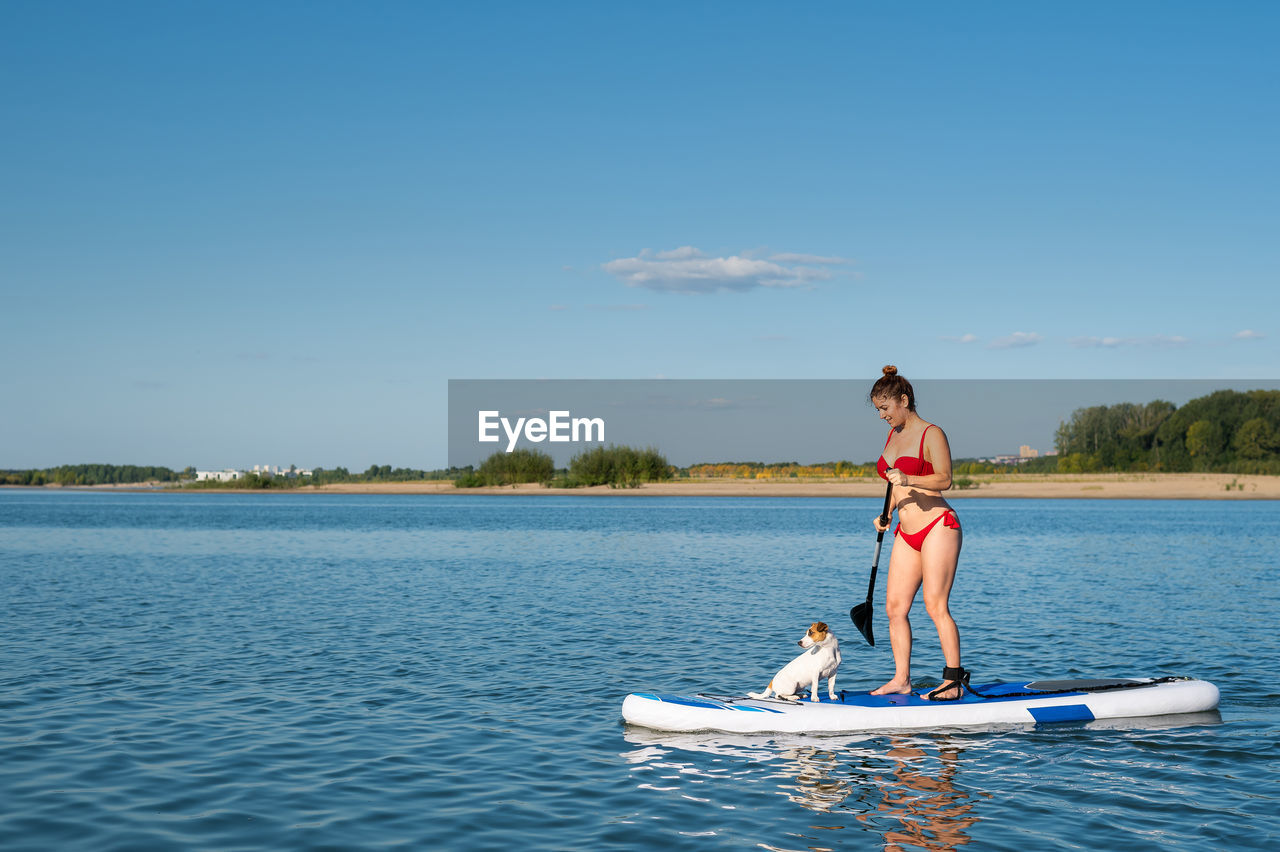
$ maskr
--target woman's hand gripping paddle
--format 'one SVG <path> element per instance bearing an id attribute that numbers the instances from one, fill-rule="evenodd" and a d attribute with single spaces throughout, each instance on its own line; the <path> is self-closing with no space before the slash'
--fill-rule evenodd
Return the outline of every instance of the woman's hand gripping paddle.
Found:
<path id="1" fill-rule="evenodd" d="M 879 559 L 885 530 L 880 530 L 877 536 L 866 601 L 854 606 L 850 612 L 850 616 L 855 626 L 864 636 L 871 646 L 875 645 L 872 627 L 872 604 Z M 889 521 L 890 504 L 893 485 L 888 483 L 886 490 L 884 505 L 880 519 L 881 525 L 887 528 Z"/>

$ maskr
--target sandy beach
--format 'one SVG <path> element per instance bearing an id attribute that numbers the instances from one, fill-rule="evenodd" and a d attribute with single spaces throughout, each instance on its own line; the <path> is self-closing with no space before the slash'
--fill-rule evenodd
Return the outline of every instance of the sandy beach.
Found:
<path id="1" fill-rule="evenodd" d="M 846 480 L 695 478 L 645 484 L 635 489 L 616 489 L 605 486 L 572 489 L 548 488 L 540 484 L 458 489 L 451 480 L 366 483 L 342 483 L 274 490 L 240 489 L 180 489 L 164 483 L 115 484 L 94 486 L 36 486 L 47 489 L 203 494 L 238 493 L 269 494 L 344 494 L 565 495 L 743 497 L 883 497 L 883 481 L 871 478 Z M 1063 499 L 1165 499 L 1280 500 L 1280 476 L 1192 473 L 1106 473 L 1102 474 L 1018 474 L 969 476 L 971 487 L 950 489 L 947 500 L 976 498 Z M 29 486 L 0 486 L 6 489 L 21 489 Z"/>
<path id="2" fill-rule="evenodd" d="M 972 476 L 975 487 L 947 491 L 947 500 L 973 498 L 1078 499 L 1176 499 L 1265 500 L 1280 499 L 1280 477 L 1190 473 L 1120 473 L 1114 474 L 1029 474 Z M 837 481 L 714 479 L 687 479 L 643 485 L 634 489 L 615 489 L 604 486 L 574 489 L 555 489 L 536 484 L 487 488 L 458 489 L 449 481 L 390 483 L 350 483 L 326 485 L 319 488 L 306 487 L 283 493 L 447 494 L 609 495 L 614 496 L 854 497 L 876 497 L 884 494 L 881 480 L 867 479 Z"/>

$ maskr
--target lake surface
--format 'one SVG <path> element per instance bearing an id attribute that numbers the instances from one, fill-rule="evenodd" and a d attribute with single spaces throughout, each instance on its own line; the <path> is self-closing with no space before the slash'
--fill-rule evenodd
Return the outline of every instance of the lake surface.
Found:
<path id="1" fill-rule="evenodd" d="M 863 645 L 846 614 L 865 594 L 879 500 L 826 499 L 45 493 L 0 490 L 0 849 L 27 849 L 695 849 L 1215 849 L 1280 848 L 1280 504 L 1266 502 L 961 500 L 958 506 L 966 537 L 952 603 L 974 679 L 1190 675 L 1213 681 L 1222 689 L 1221 712 L 1171 720 L 833 737 L 662 734 L 623 726 L 619 704 L 628 691 L 735 692 L 761 688 L 789 658 L 809 621 L 828 620 L 843 641 L 842 688 L 873 688 L 893 670 L 880 604 L 881 647 Z M 931 623 L 917 601 L 915 675 L 920 686 L 936 682 L 943 663 Z"/>

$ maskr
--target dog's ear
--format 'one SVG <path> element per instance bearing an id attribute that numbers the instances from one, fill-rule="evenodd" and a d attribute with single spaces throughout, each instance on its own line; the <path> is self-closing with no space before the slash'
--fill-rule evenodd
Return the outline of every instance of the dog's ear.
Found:
<path id="1" fill-rule="evenodd" d="M 817 622 L 813 624 L 814 631 L 817 632 L 825 633 L 829 632 L 829 628 L 827 624 L 823 622 Z"/>

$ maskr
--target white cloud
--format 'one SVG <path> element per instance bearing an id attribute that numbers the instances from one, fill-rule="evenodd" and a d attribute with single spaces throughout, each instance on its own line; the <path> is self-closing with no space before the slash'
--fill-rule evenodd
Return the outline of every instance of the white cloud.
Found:
<path id="1" fill-rule="evenodd" d="M 1244 329 L 1234 334 L 1233 338 L 1237 340 L 1256 340 L 1266 338 L 1267 334 L 1251 329 Z"/>
<path id="2" fill-rule="evenodd" d="M 1126 346 L 1181 347 L 1191 342 L 1188 338 L 1177 335 L 1157 335 L 1145 337 L 1111 337 L 1081 336 L 1070 338 L 1067 343 L 1075 348 L 1115 348 Z"/>
<path id="3" fill-rule="evenodd" d="M 705 257 L 705 255 L 697 249 L 691 246 L 685 246 L 672 250 L 659 252 L 653 255 L 657 260 L 681 260 L 685 259 Z"/>
<path id="4" fill-rule="evenodd" d="M 773 254 L 767 259 L 780 263 L 800 263 L 830 265 L 841 265 L 851 262 L 846 258 L 790 253 Z"/>
<path id="5" fill-rule="evenodd" d="M 963 344 L 969 344 L 977 341 L 978 337 L 971 333 L 967 333 L 958 337 L 952 336 L 944 336 L 941 338 L 943 341 Z"/>
<path id="6" fill-rule="evenodd" d="M 1007 336 L 993 340 L 986 348 L 993 349 L 1004 349 L 1025 347 L 1034 345 L 1044 340 L 1040 334 L 1032 332 L 1015 332 Z"/>
<path id="7" fill-rule="evenodd" d="M 616 259 L 602 265 L 603 269 L 630 286 L 665 292 L 706 293 L 721 291 L 746 291 L 757 287 L 772 288 L 790 288 L 801 287 L 833 277 L 831 271 L 821 266 L 845 262 L 837 258 L 821 258 L 817 256 L 778 254 L 767 260 L 736 255 L 710 258 L 691 245 L 672 250 L 656 252 L 646 249 L 636 257 Z"/>
<path id="8" fill-rule="evenodd" d="M 1127 342 L 1124 338 L 1110 337 L 1082 336 L 1070 338 L 1068 342 L 1073 348 L 1113 348 L 1123 345 Z"/>

